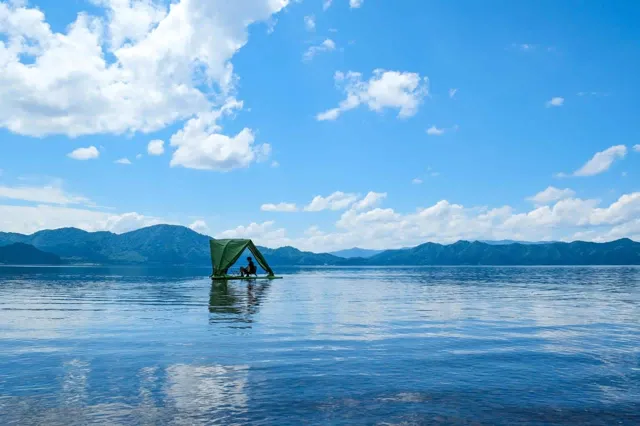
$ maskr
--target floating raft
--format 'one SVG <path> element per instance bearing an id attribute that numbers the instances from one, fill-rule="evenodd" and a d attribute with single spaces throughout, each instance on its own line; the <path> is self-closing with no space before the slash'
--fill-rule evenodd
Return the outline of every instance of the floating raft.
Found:
<path id="1" fill-rule="evenodd" d="M 276 276 L 259 250 L 250 239 L 225 239 L 217 240 L 211 239 L 210 244 L 211 258 L 213 270 L 210 278 L 214 281 L 238 280 L 275 279 L 282 279 L 282 276 Z M 246 248 L 254 255 L 256 260 L 261 267 L 267 274 L 266 276 L 249 276 L 229 275 L 229 269 L 240 257 Z"/>
<path id="2" fill-rule="evenodd" d="M 252 280 L 265 279 L 270 280 L 277 279 L 281 279 L 284 277 L 280 276 L 255 276 L 251 277 L 229 276 L 211 276 L 211 279 L 214 281 L 240 280 Z"/>

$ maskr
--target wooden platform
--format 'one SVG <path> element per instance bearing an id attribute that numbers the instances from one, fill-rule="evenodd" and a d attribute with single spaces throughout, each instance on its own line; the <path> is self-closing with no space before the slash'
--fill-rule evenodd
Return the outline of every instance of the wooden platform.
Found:
<path id="1" fill-rule="evenodd" d="M 260 280 L 265 279 L 270 280 L 277 279 L 281 279 L 284 277 L 280 276 L 252 276 L 248 277 L 234 276 L 225 276 L 219 277 L 211 276 L 213 277 L 209 277 L 214 281 L 240 280 Z"/>

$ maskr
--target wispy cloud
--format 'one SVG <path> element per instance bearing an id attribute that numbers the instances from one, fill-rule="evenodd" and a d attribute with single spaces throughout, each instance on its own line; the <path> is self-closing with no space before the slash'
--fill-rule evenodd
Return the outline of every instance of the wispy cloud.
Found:
<path id="1" fill-rule="evenodd" d="M 527 198 L 527 200 L 532 202 L 537 205 L 546 205 L 551 203 L 557 201 L 564 199 L 573 197 L 576 192 L 568 188 L 560 189 L 550 186 L 544 190 L 538 193 L 533 196 Z"/>
<path id="2" fill-rule="evenodd" d="M 128 165 L 130 165 L 132 164 L 130 160 L 127 158 L 122 158 L 115 161 L 116 164 Z"/>
<path id="3" fill-rule="evenodd" d="M 59 205 L 70 205 L 74 204 L 93 205 L 91 201 L 84 197 L 70 194 L 65 192 L 62 187 L 62 181 L 58 179 L 52 183 L 42 186 L 0 186 L 0 199 L 4 198 L 23 201 Z"/>
<path id="4" fill-rule="evenodd" d="M 423 180 L 419 178 L 415 178 L 412 180 L 412 184 L 422 184 L 423 182 Z"/>
<path id="5" fill-rule="evenodd" d="M 358 196 L 352 193 L 346 193 L 339 191 L 337 191 L 326 197 L 320 196 L 315 196 L 309 204 L 304 209 L 305 211 L 314 212 L 325 210 L 341 210 L 347 208 L 357 200 Z"/>
<path id="6" fill-rule="evenodd" d="M 304 17 L 305 28 L 309 31 L 315 31 L 316 25 L 315 21 L 315 17 L 313 15 L 309 15 Z"/>
<path id="7" fill-rule="evenodd" d="M 307 50 L 303 56 L 303 60 L 308 61 L 312 60 L 317 54 L 324 52 L 330 52 L 336 50 L 336 45 L 333 40 L 326 38 L 321 44 L 312 46 Z"/>
<path id="8" fill-rule="evenodd" d="M 563 173 L 557 173 L 553 176 L 560 178 L 571 176 L 583 177 L 596 175 L 607 171 L 616 160 L 624 158 L 627 153 L 627 148 L 623 145 L 617 145 L 600 152 L 598 152 L 580 168 L 570 175 Z"/>
<path id="9" fill-rule="evenodd" d="M 609 96 L 609 93 L 604 92 L 592 91 L 581 91 L 577 93 L 577 96 L 584 97 L 590 97 L 588 96 L 597 97 L 604 97 Z"/>
<path id="10" fill-rule="evenodd" d="M 452 88 L 448 90 L 449 96 L 449 97 L 453 99 L 455 96 L 458 90 L 457 88 Z"/>

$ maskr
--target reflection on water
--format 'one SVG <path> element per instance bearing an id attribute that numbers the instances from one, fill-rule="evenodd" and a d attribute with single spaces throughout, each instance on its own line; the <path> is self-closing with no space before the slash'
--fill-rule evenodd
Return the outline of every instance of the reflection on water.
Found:
<path id="1" fill-rule="evenodd" d="M 209 302 L 209 311 L 212 315 L 209 321 L 213 323 L 223 323 L 227 322 L 236 323 L 245 323 L 248 327 L 253 320 L 253 316 L 258 312 L 259 307 L 266 295 L 270 285 L 269 281 L 261 280 L 250 280 L 236 285 L 228 281 L 212 281 Z"/>
<path id="2" fill-rule="evenodd" d="M 211 283 L 208 270 L 112 268 L 0 268 L 0 424 L 86 425 L 91 424 L 156 425 L 305 424 L 549 424 L 640 425 L 640 268 L 388 268 L 323 268 L 285 271 L 285 280 Z"/>

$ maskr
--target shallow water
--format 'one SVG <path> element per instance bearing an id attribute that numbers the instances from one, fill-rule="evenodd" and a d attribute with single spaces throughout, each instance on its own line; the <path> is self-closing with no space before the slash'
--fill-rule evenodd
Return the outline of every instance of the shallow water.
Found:
<path id="1" fill-rule="evenodd" d="M 32 268 L 0 267 L 0 424 L 28 425 L 137 424 L 278 424 L 532 424 L 640 424 L 640 267 L 506 267 L 288 269 L 283 280 L 211 285 L 207 269 L 73 268 Z"/>

